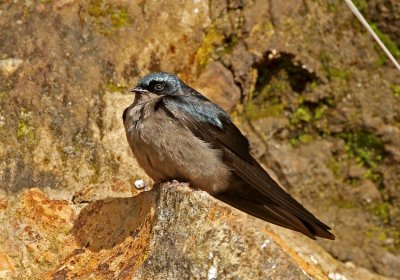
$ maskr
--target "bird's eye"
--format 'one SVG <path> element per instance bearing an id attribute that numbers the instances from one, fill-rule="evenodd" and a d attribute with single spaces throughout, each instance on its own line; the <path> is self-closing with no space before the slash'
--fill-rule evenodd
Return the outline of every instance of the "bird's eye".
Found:
<path id="1" fill-rule="evenodd" d="M 164 85 L 162 84 L 156 84 L 154 87 L 155 90 L 159 91 L 164 89 Z"/>

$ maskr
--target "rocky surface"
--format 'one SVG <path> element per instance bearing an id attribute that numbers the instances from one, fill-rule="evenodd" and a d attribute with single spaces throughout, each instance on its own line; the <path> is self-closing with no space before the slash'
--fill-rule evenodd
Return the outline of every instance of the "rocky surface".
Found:
<path id="1" fill-rule="evenodd" d="M 358 6 L 361 10 L 366 16 L 370 22 L 376 25 L 375 29 L 376 28 L 382 32 L 380 33 L 386 35 L 393 41 L 397 44 L 397 47 L 400 47 L 400 31 L 398 27 L 398 23 L 400 19 L 400 3 L 395 0 L 391 0 L 379 1 L 373 0 L 371 1 L 358 1 Z M 393 54 L 400 58 L 400 52 L 398 51 Z"/>
<path id="2" fill-rule="evenodd" d="M 173 279 L 230 279 L 234 278 L 249 279 L 264 279 L 269 276 L 275 279 L 309 279 L 296 262 L 291 258 L 267 235 L 255 227 L 248 227 L 243 216 L 215 201 L 203 192 L 196 192 L 176 184 L 170 184 L 150 192 L 144 192 L 133 198 L 112 199 L 94 202 L 81 210 L 73 229 L 76 240 L 84 249 L 77 251 L 68 257 L 65 261 L 52 275 L 53 279 L 84 279 L 90 276 L 96 279 Z"/>
<path id="3" fill-rule="evenodd" d="M 111 197 L 124 199 L 138 193 L 133 187 L 135 180 L 143 179 L 149 188 L 151 182 L 134 160 L 125 139 L 121 118 L 123 110 L 134 98 L 126 92 L 142 75 L 152 71 L 162 70 L 177 73 L 188 83 L 197 87 L 229 111 L 252 142 L 254 155 L 272 170 L 283 186 L 319 217 L 332 227 L 337 237 L 335 242 L 319 240 L 317 250 L 325 250 L 339 262 L 329 257 L 323 259 L 333 267 L 361 269 L 389 277 L 400 277 L 400 163 L 400 93 L 399 74 L 387 61 L 344 3 L 317 1 L 166 1 L 118 1 L 93 0 L 84 2 L 66 0 L 62 1 L 1 1 L 0 9 L 0 222 L 5 230 L 0 231 L 0 276 L 32 279 L 58 268 L 59 276 L 69 275 L 73 258 L 92 258 L 90 252 L 100 250 L 96 257 L 100 264 L 108 256 L 118 256 L 122 237 L 133 242 L 134 238 L 126 233 L 142 220 L 119 221 L 117 213 L 127 213 L 132 205 L 117 209 L 107 207 L 104 200 Z M 104 227 L 101 223 L 116 218 L 115 224 L 126 230 L 113 240 L 82 242 L 91 238 L 85 230 Z M 114 260 L 101 267 L 87 266 L 88 270 L 122 267 L 128 271 L 139 270 L 134 252 L 124 251 L 124 265 Z M 97 224 L 81 213 L 82 202 L 90 202 L 88 210 L 110 209 L 109 217 L 102 216 Z M 144 252 L 140 275 L 149 275 L 148 255 Z M 132 244 L 139 252 L 150 236 L 143 230 L 139 243 Z M 341 272 L 334 269 L 322 269 L 323 273 L 333 279 L 340 279 Z M 382 33 L 397 34 L 397 25 L 392 24 L 390 30 L 378 25 Z M 79 234 L 87 239 L 75 239 L 76 222 L 82 224 Z M 367 1 L 386 6 L 394 1 Z M 299 244 L 292 243 L 289 247 L 294 251 Z"/>
<path id="4" fill-rule="evenodd" d="M 298 234 L 292 235 L 289 230 L 281 229 L 249 216 L 214 199 L 204 192 L 191 189 L 186 184 L 174 183 L 167 183 L 152 190 L 128 197 L 119 196 L 119 192 L 113 193 L 114 198 L 101 199 L 88 203 L 76 204 L 63 200 L 51 199 L 37 188 L 25 190 L 15 197 L 3 199 L 1 214 L 3 221 L 2 225 L 8 235 L 2 237 L 2 251 L 0 257 L 0 278 L 5 279 L 171 279 L 327 279 L 327 275 L 332 279 L 387 279 L 350 265 L 344 265 L 334 260 L 321 248 L 311 240 Z"/>

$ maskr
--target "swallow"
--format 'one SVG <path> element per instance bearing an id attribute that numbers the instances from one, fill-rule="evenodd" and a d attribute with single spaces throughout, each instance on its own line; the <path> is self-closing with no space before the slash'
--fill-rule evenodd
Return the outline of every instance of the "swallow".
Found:
<path id="1" fill-rule="evenodd" d="M 334 240 L 335 236 L 330 231 L 330 227 L 319 220 L 277 184 L 253 157 L 250 152 L 250 143 L 234 124 L 228 114 L 220 107 L 186 84 L 173 74 L 162 72 L 156 72 L 144 76 L 130 92 L 135 94 L 134 102 L 123 112 L 123 120 L 127 138 L 130 147 L 139 164 L 152 179 L 157 183 L 175 180 L 183 182 L 189 182 L 192 187 L 205 191 L 217 199 L 251 215 L 263 220 L 301 233 L 313 239 L 317 237 Z"/>

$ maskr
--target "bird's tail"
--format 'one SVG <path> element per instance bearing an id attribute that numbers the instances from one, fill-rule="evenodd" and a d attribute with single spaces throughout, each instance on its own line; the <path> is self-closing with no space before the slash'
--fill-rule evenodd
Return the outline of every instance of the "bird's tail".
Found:
<path id="1" fill-rule="evenodd" d="M 278 205 L 254 189 L 249 186 L 245 187 L 242 187 L 241 190 L 234 191 L 230 191 L 216 195 L 214 196 L 218 199 L 249 214 L 266 221 L 286 228 L 300 232 L 312 239 L 316 239 L 318 237 L 334 240 L 335 236 L 329 232 L 330 228 L 316 218 L 304 208 L 304 210 L 309 218 L 306 219 L 302 218 Z M 304 213 L 300 216 L 304 217 Z"/>

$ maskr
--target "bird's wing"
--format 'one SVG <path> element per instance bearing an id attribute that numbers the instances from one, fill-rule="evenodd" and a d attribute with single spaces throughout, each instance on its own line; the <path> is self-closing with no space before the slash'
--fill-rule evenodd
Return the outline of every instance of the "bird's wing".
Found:
<path id="1" fill-rule="evenodd" d="M 170 116 L 174 117 L 178 121 L 191 130 L 194 135 L 206 142 L 212 147 L 223 151 L 224 160 L 227 165 L 234 170 L 237 175 L 263 195 L 275 209 L 276 215 L 293 215 L 301 220 L 313 234 L 325 238 L 334 239 L 334 236 L 327 231 L 331 229 L 320 221 L 287 193 L 277 184 L 250 154 L 250 146 L 248 140 L 232 122 L 229 116 L 220 107 L 206 99 L 201 99 L 191 96 L 178 96 L 166 96 L 161 99 L 159 106 L 166 110 Z"/>

